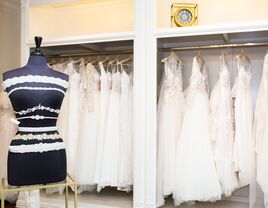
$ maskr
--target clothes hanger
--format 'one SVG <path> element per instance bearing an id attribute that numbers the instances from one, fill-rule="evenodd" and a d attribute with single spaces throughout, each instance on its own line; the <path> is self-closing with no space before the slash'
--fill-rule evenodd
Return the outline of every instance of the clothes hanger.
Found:
<path id="1" fill-rule="evenodd" d="M 67 64 L 73 60 L 70 56 L 65 62 L 63 57 L 62 59 L 61 59 L 59 63 L 60 64 L 64 65 Z"/>
<path id="2" fill-rule="evenodd" d="M 93 65 L 101 61 L 100 56 L 99 56 L 94 60 L 90 62 L 92 65 Z"/>
<path id="3" fill-rule="evenodd" d="M 221 68 L 220 71 L 222 71 L 223 67 L 225 67 L 227 64 L 227 52 L 224 50 L 223 50 L 220 57 L 220 64 Z"/>
<path id="4" fill-rule="evenodd" d="M 51 66 L 52 66 L 56 64 L 57 63 L 55 58 L 53 57 L 50 62 L 47 63 Z"/>
<path id="5" fill-rule="evenodd" d="M 200 50 L 197 52 L 197 54 L 196 58 L 198 63 L 200 67 L 200 71 L 203 72 L 204 65 L 205 61 L 202 54 Z"/>
<path id="6" fill-rule="evenodd" d="M 115 59 L 110 59 L 106 66 L 107 67 L 107 71 L 108 70 L 113 68 L 113 65 L 114 67 L 119 59 L 118 58 L 118 54 Z"/>
<path id="7" fill-rule="evenodd" d="M 78 73 L 80 69 L 83 64 L 85 65 L 85 62 L 83 57 L 81 57 L 77 60 L 73 60 L 70 62 L 73 66 Z"/>
<path id="8" fill-rule="evenodd" d="M 236 56 L 236 58 L 238 61 L 239 67 L 240 65 L 241 63 L 242 65 L 245 69 L 248 68 L 251 63 L 251 59 L 250 58 L 244 49 L 241 49 L 241 50 L 240 54 Z"/>
<path id="9" fill-rule="evenodd" d="M 251 59 L 250 58 L 244 49 L 242 49 L 240 55 L 239 53 L 239 58 L 240 58 L 248 62 L 249 63 L 251 63 Z"/>
<path id="10" fill-rule="evenodd" d="M 129 57 L 120 61 L 119 60 L 119 64 L 127 63 L 128 62 L 133 60 L 133 56 L 132 53 Z"/>
<path id="11" fill-rule="evenodd" d="M 178 61 L 176 62 L 182 63 L 181 59 L 176 55 L 174 51 L 172 51 L 168 57 L 162 59 L 161 62 L 167 62 L 167 60 L 171 58 L 174 58 Z"/>
<path id="12" fill-rule="evenodd" d="M 102 62 L 102 64 L 106 64 L 104 63 L 109 62 L 110 59 L 109 56 L 106 56 L 106 58 L 100 62 Z"/>

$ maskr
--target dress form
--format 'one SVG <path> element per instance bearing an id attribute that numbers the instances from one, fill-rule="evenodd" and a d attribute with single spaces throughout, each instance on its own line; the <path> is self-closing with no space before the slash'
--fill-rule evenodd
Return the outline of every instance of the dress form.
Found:
<path id="1" fill-rule="evenodd" d="M 64 145 L 56 127 L 56 123 L 58 115 L 68 84 L 68 75 L 52 70 L 47 66 L 46 59 L 40 50 L 41 38 L 36 37 L 36 49 L 29 58 L 28 63 L 24 67 L 5 72 L 3 75 L 3 85 L 9 96 L 18 121 L 19 121 L 17 134 L 13 139 L 9 147 L 8 164 L 8 184 L 16 186 L 42 184 L 57 182 L 64 180 L 66 176 L 66 155 Z"/>

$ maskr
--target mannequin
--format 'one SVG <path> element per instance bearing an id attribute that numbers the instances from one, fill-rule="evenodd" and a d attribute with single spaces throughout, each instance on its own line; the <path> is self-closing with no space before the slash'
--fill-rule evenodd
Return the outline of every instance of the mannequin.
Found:
<path id="1" fill-rule="evenodd" d="M 56 126 L 57 119 L 64 96 L 68 86 L 68 75 L 55 71 L 47 66 L 46 59 L 40 49 L 42 37 L 35 37 L 36 49 L 31 55 L 26 66 L 3 73 L 3 87 L 8 94 L 17 119 L 18 130 L 9 147 L 8 160 L 8 184 L 15 186 L 31 185 L 40 184 L 44 184 L 63 181 L 66 177 L 66 154 L 63 141 L 58 132 Z"/>

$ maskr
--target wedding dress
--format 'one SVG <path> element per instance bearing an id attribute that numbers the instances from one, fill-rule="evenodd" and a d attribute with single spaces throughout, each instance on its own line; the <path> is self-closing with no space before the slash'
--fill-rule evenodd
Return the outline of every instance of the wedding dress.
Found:
<path id="1" fill-rule="evenodd" d="M 79 185 L 94 185 L 95 164 L 96 160 L 96 153 L 97 139 L 98 127 L 99 105 L 99 74 L 91 63 L 88 63 L 86 67 L 83 62 L 80 68 L 81 81 L 80 88 L 81 92 L 80 113 L 80 119 L 79 121 L 80 125 L 78 143 L 76 153 L 77 151 L 75 174 L 75 178 Z"/>
<path id="2" fill-rule="evenodd" d="M 120 111 L 120 104 L 121 82 L 121 74 L 118 70 L 112 74 L 112 80 L 110 90 L 111 91 L 108 109 L 107 115 L 107 119 L 106 130 L 104 140 L 102 160 L 101 169 L 100 179 L 98 185 L 98 190 L 107 186 L 118 187 L 118 178 L 119 156 L 119 152 L 120 130 L 120 117 L 119 119 Z"/>
<path id="3" fill-rule="evenodd" d="M 65 139 L 67 155 L 68 172 L 72 177 L 75 173 L 75 170 L 78 162 L 77 159 L 77 150 L 78 140 L 80 128 L 80 120 L 79 116 L 80 108 L 79 110 L 80 104 L 80 79 L 81 79 L 80 75 L 75 69 L 73 65 L 73 62 L 70 62 L 65 69 L 65 71 L 69 76 L 69 88 L 68 97 L 69 95 L 67 102 L 68 100 L 68 120 L 61 121 L 64 122 L 68 121 L 67 122 L 65 128 L 67 128 L 62 130 L 62 131 L 66 131 L 66 135 L 64 134 L 62 135 L 67 137 L 66 138 L 62 137 Z"/>
<path id="4" fill-rule="evenodd" d="M 261 188 L 264 193 L 264 201 L 265 207 L 268 207 L 268 177 L 267 179 L 268 171 L 268 165 L 267 160 L 268 156 L 267 152 L 268 144 L 268 114 L 267 110 L 268 98 L 268 52 L 265 56 L 264 61 L 262 76 L 257 97 L 256 106 L 254 124 L 254 138 L 256 142 L 257 164 L 257 181 Z"/>
<path id="5" fill-rule="evenodd" d="M 0 145 L 1 149 L 0 154 L 0 179 L 2 178 L 6 178 L 7 176 L 7 162 L 8 148 L 10 143 L 12 139 L 15 135 L 17 130 L 17 126 L 9 120 L 15 117 L 12 106 L 8 97 L 7 93 L 2 90 L 0 90 Z M 11 202 L 9 203 L 13 203 L 17 201 L 18 193 L 11 192 L 5 194 L 5 200 Z"/>
<path id="6" fill-rule="evenodd" d="M 233 97 L 235 97 L 235 132 L 234 155 L 235 167 L 238 172 L 239 186 L 242 187 L 248 185 L 251 181 L 253 176 L 254 168 L 254 152 L 253 129 L 253 104 L 251 90 L 251 82 L 252 76 L 250 70 L 246 68 L 239 63 L 241 62 L 238 58 L 238 73 L 233 89 L 232 88 Z"/>
<path id="7" fill-rule="evenodd" d="M 57 122 L 57 126 L 66 146 L 67 146 L 68 138 L 68 130 L 69 112 L 70 92 L 70 91 L 69 87 L 66 91 L 65 96 L 63 100 L 62 105 L 60 109 L 60 111 Z M 57 64 L 54 64 L 52 67 L 54 70 L 62 72 L 70 76 L 71 76 L 74 70 L 73 65 L 71 64 L 65 66 L 65 64 L 59 64 L 61 63 Z M 58 192 L 62 195 L 64 191 L 64 187 L 59 187 L 61 188 L 50 188 L 46 189 L 46 193 L 48 194 L 52 194 Z M 69 166 L 69 164 L 66 165 Z M 67 152 L 67 147 L 66 150 Z"/>
<path id="8" fill-rule="evenodd" d="M 7 176 L 7 158 L 9 145 L 13 137 L 15 136 L 16 132 L 16 125 L 10 121 L 10 119 L 15 117 L 12 106 L 8 97 L 7 93 L 1 90 L 0 91 L 0 144 L 1 148 L 0 155 L 0 178 L 6 178 Z"/>
<path id="9" fill-rule="evenodd" d="M 190 80 L 190 84 L 187 91 L 185 105 L 180 137 L 177 148 L 176 165 L 176 176 L 174 192 L 174 200 L 176 205 L 179 205 L 184 202 L 199 201 L 214 201 L 220 199 L 222 193 L 215 166 L 210 138 L 209 119 L 209 102 L 207 88 L 207 73 L 205 68 L 200 69 L 196 56 L 193 60 L 192 74 Z"/>
<path id="10" fill-rule="evenodd" d="M 180 135 L 180 131 L 182 118 L 183 99 L 182 84 L 181 63 L 178 63 L 174 57 L 171 57 L 166 60 L 165 65 L 163 82 L 162 82 L 158 108 L 158 133 L 157 131 L 158 139 L 157 168 L 157 206 L 162 206 L 164 203 L 164 197 L 173 193 L 174 189 L 176 158 L 176 149 Z"/>
<path id="11" fill-rule="evenodd" d="M 234 118 L 232 97 L 230 83 L 230 74 L 226 64 L 224 64 L 219 74 L 219 79 L 216 84 L 211 94 L 210 102 L 211 116 L 211 139 L 213 143 L 214 149 L 214 155 L 216 167 L 218 175 L 221 185 L 222 189 L 222 193 L 226 196 L 231 196 L 232 192 L 238 187 L 238 183 L 236 175 L 234 168 L 233 157 L 234 131 Z"/>
<path id="12" fill-rule="evenodd" d="M 133 116 L 132 101 L 133 97 L 132 96 L 132 84 L 131 75 L 129 76 L 122 67 L 121 84 L 120 109 L 119 134 L 120 141 L 119 142 L 119 155 L 118 186 L 118 190 L 126 191 L 130 191 L 133 183 L 132 175 L 133 169 L 133 162 L 132 164 L 133 156 L 133 143 L 132 120 Z"/>
<path id="13" fill-rule="evenodd" d="M 105 135 L 107 123 L 107 117 L 109 100 L 110 94 L 110 90 L 111 78 L 110 72 L 106 72 L 101 62 L 99 62 L 99 66 L 101 71 L 100 80 L 100 95 L 99 124 L 98 133 L 97 138 L 98 136 L 97 146 L 96 161 L 95 172 L 94 181 L 97 185 L 100 182 L 102 162 L 103 158 L 102 157 L 103 155 Z M 100 191 L 100 189 L 97 190 Z"/>

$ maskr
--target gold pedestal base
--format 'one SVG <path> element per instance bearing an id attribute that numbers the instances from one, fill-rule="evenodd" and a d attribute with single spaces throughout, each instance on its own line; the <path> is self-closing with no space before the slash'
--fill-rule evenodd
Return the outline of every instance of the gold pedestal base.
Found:
<path id="1" fill-rule="evenodd" d="M 69 193 L 68 191 L 69 187 L 74 189 L 74 208 L 78 208 L 78 204 L 77 189 L 77 184 L 73 178 L 68 174 L 65 180 L 63 182 L 54 184 L 40 185 L 25 186 L 12 188 L 7 188 L 9 187 L 5 186 L 5 178 L 1 179 L 0 189 L 1 197 L 1 208 L 5 208 L 5 193 L 8 192 L 31 191 L 29 190 L 38 190 L 50 188 L 54 188 L 65 187 L 65 208 L 68 208 L 69 197 Z"/>

